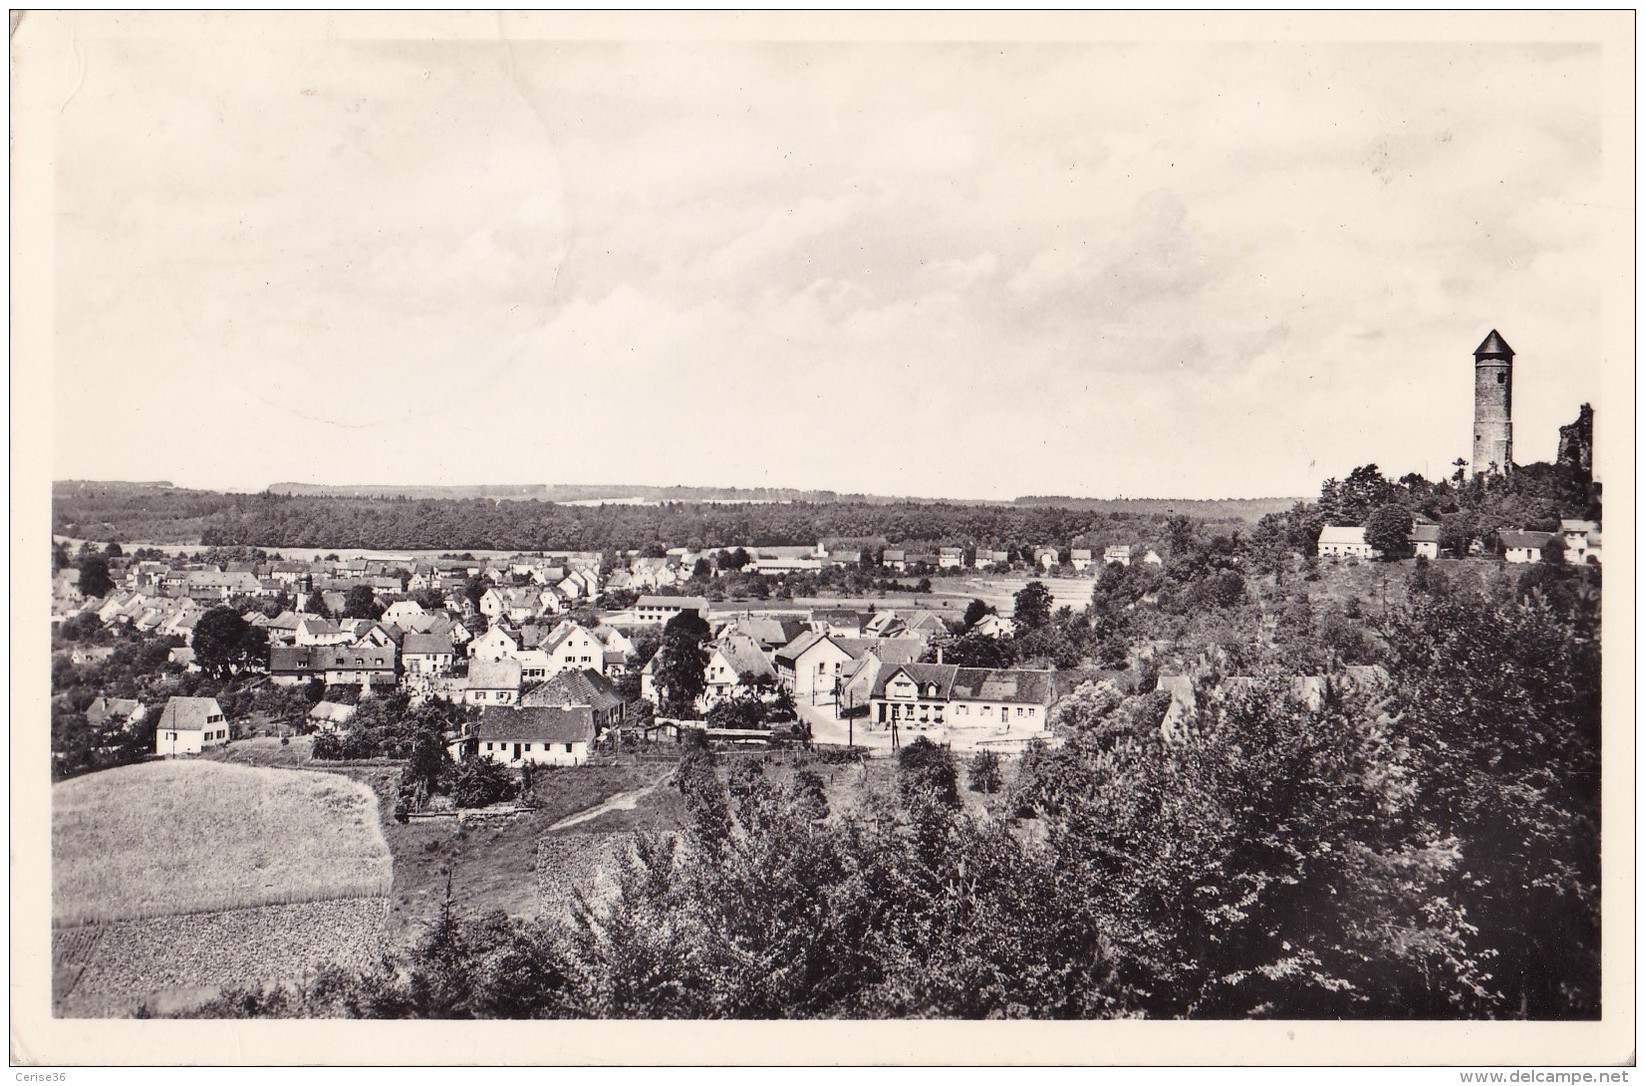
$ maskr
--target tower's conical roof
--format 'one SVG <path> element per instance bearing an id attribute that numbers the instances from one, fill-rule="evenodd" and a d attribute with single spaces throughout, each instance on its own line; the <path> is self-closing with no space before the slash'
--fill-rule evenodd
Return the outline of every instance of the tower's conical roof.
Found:
<path id="1" fill-rule="evenodd" d="M 1484 340 L 1474 352 L 1476 359 L 1486 357 L 1496 357 L 1511 358 L 1516 354 L 1495 329 L 1492 329 Z"/>

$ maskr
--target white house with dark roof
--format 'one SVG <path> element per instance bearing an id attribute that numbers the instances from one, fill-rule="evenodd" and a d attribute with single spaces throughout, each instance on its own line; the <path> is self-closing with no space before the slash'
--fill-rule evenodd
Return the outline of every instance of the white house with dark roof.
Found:
<path id="1" fill-rule="evenodd" d="M 471 737 L 478 757 L 488 758 L 511 767 L 518 767 L 528 762 L 537 764 L 575 766 L 587 761 L 596 738 L 592 708 L 588 705 L 488 708 Z"/>
<path id="2" fill-rule="evenodd" d="M 470 664 L 463 699 L 466 704 L 482 706 L 513 705 L 518 704 L 522 682 L 522 670 L 519 662 L 511 658 L 495 661 L 475 661 Z"/>
<path id="3" fill-rule="evenodd" d="M 869 719 L 875 723 L 919 730 L 979 728 L 1003 732 L 1042 732 L 1048 727 L 1048 711 L 1056 696 L 1053 674 L 1050 670 L 962 668 L 955 665 L 910 663 L 883 666 L 869 698 Z"/>
<path id="4" fill-rule="evenodd" d="M 1524 531 L 1501 531 L 1499 535 L 1505 561 L 1511 563 L 1527 563 L 1541 561 L 1544 549 L 1556 533 Z"/>
<path id="5" fill-rule="evenodd" d="M 835 681 L 841 674 L 844 667 L 857 657 L 829 633 L 814 631 L 801 636 L 775 653 L 773 662 L 779 681 L 797 699 L 832 698 L 835 688 Z"/>
<path id="6" fill-rule="evenodd" d="M 225 746 L 229 741 L 229 725 L 215 698 L 185 697 L 170 697 L 156 722 L 155 754 L 165 757 L 199 753 L 208 748 Z"/>
<path id="7" fill-rule="evenodd" d="M 417 633 L 407 633 L 404 638 L 401 650 L 401 657 L 405 674 L 409 677 L 436 677 L 448 673 L 454 665 L 455 651 L 449 637 L 441 634 Z"/>
<path id="8" fill-rule="evenodd" d="M 1432 523 L 1414 524 L 1408 537 L 1414 556 L 1435 559 L 1439 558 L 1440 526 Z"/>

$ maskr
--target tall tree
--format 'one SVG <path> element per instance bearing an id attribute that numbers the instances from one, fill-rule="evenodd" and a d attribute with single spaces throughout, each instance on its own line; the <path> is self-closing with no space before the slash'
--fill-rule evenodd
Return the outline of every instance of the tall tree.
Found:
<path id="1" fill-rule="evenodd" d="M 659 690 L 661 709 L 665 714 L 678 717 L 689 716 L 695 712 L 696 702 L 706 689 L 706 670 L 709 660 L 706 644 L 713 635 L 708 624 L 696 611 L 683 611 L 665 624 L 653 671 L 653 680 Z"/>
<path id="2" fill-rule="evenodd" d="M 1039 581 L 1032 581 L 1014 595 L 1015 608 L 1013 618 L 1019 633 L 1024 633 L 1044 627 L 1050 622 L 1054 598 L 1049 590 Z"/>
<path id="3" fill-rule="evenodd" d="M 206 673 L 221 678 L 267 662 L 267 630 L 249 625 L 233 608 L 217 607 L 206 612 L 197 623 L 193 639 L 194 659 Z"/>
<path id="4" fill-rule="evenodd" d="M 385 607 L 377 601 L 373 588 L 366 584 L 357 584 L 350 588 L 345 598 L 343 617 L 374 620 L 380 617 Z"/>
<path id="5" fill-rule="evenodd" d="M 107 595 L 115 587 L 109 572 L 109 564 L 107 558 L 101 555 L 90 555 L 81 559 L 79 569 L 78 588 L 83 595 L 89 597 L 101 597 Z"/>
<path id="6" fill-rule="evenodd" d="M 1365 541 L 1385 558 L 1391 560 L 1408 556 L 1411 549 L 1409 539 L 1413 524 L 1411 513 L 1403 506 L 1392 502 L 1376 508 L 1366 520 L 1364 530 Z"/>

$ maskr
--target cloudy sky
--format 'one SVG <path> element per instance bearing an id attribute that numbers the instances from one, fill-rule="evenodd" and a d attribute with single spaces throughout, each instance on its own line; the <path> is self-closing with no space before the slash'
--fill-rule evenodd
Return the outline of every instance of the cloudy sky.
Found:
<path id="1" fill-rule="evenodd" d="M 1599 206 L 1605 158 L 1633 152 L 1603 142 L 1599 49 L 1581 44 L 1067 44 L 379 41 L 86 37 L 75 43 L 76 83 L 56 120 L 54 478 L 165 478 L 184 485 L 254 490 L 276 481 L 347 483 L 611 482 L 798 487 L 951 497 L 1304 495 L 1362 462 L 1438 475 L 1470 447 L 1471 351 L 1494 325 L 1516 349 L 1516 458 L 1551 458 L 1558 426 L 1600 395 L 1603 245 L 1632 212 Z"/>

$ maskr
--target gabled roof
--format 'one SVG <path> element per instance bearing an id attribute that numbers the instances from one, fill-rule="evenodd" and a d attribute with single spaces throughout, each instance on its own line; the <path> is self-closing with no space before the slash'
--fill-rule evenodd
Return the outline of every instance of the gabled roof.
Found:
<path id="1" fill-rule="evenodd" d="M 454 650 L 449 636 L 442 634 L 407 633 L 401 650 L 404 655 L 423 654 L 451 654 Z"/>
<path id="2" fill-rule="evenodd" d="M 391 643 L 387 645 L 341 646 L 312 646 L 315 650 L 311 658 L 319 667 L 359 670 L 379 668 L 391 671 L 395 668 L 396 647 Z"/>
<path id="3" fill-rule="evenodd" d="M 569 706 L 534 706 L 521 708 L 497 707 L 487 709 L 475 732 L 475 738 L 480 741 L 572 743 L 593 741 L 594 733 L 593 713 L 590 705 Z"/>
<path id="4" fill-rule="evenodd" d="M 168 730 L 205 730 L 209 716 L 221 717 L 223 712 L 214 698 L 173 696 L 169 699 L 157 723 L 157 728 Z"/>
<path id="5" fill-rule="evenodd" d="M 1504 549 L 1540 549 L 1546 546 L 1553 537 L 1555 533 L 1505 530 L 1498 534 Z"/>
<path id="6" fill-rule="evenodd" d="M 1560 523 L 1560 530 L 1567 533 L 1580 532 L 1595 532 L 1599 530 L 1599 525 L 1593 521 L 1573 519 L 1562 519 Z"/>
<path id="7" fill-rule="evenodd" d="M 1325 526 L 1321 531 L 1319 538 L 1319 544 L 1365 545 L 1364 530 L 1363 526 Z"/>
<path id="8" fill-rule="evenodd" d="M 899 674 L 906 674 L 924 691 L 927 686 L 935 684 L 937 688 L 936 697 L 946 700 L 950 695 L 955 678 L 960 669 L 957 665 L 943 664 L 909 663 L 897 665 L 885 664 L 876 679 L 871 693 L 871 697 L 884 697 L 888 683 Z"/>
<path id="9" fill-rule="evenodd" d="M 318 646 L 304 645 L 300 646 L 272 645 L 270 649 L 269 671 L 276 674 L 309 671 L 315 666 L 311 660 L 311 650 Z"/>
<path id="10" fill-rule="evenodd" d="M 580 631 L 598 642 L 592 633 L 570 619 L 561 622 L 554 629 L 540 644 L 541 648 L 550 653 L 556 651 L 568 639 Z"/>
<path id="11" fill-rule="evenodd" d="M 880 643 L 874 640 L 851 639 L 834 636 L 826 633 L 816 631 L 802 635 L 789 644 L 776 651 L 775 657 L 791 663 L 810 650 L 825 641 L 852 659 L 859 657 L 865 646 Z"/>
<path id="12" fill-rule="evenodd" d="M 468 688 L 499 689 L 518 689 L 521 681 L 521 666 L 518 660 L 510 658 L 499 661 L 476 661 L 469 665 Z"/>
<path id="13" fill-rule="evenodd" d="M 1476 359 L 1484 357 L 1498 357 L 1512 359 L 1515 353 L 1495 329 L 1493 328 L 1474 352 Z"/>
<path id="14" fill-rule="evenodd" d="M 745 635 L 733 634 L 723 638 L 710 649 L 723 657 L 726 663 L 739 678 L 759 678 L 773 676 L 774 670 L 770 662 L 753 639 Z"/>
<path id="15" fill-rule="evenodd" d="M 1021 669 L 1004 670 L 975 668 L 960 668 L 952 684 L 952 697 L 956 699 L 990 701 L 998 701 L 1013 704 L 1027 704 L 1048 705 L 1055 700 L 1055 687 L 1052 673 L 1048 671 Z"/>
<path id="16" fill-rule="evenodd" d="M 535 687 L 521 697 L 522 706 L 590 705 L 596 712 L 606 712 L 623 704 L 623 699 L 611 682 L 591 669 L 563 671 Z"/>
<path id="17" fill-rule="evenodd" d="M 1414 543 L 1438 543 L 1440 539 L 1441 527 L 1436 524 L 1415 524 L 1408 537 L 1408 541 Z"/>

